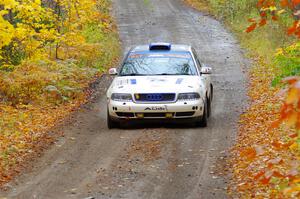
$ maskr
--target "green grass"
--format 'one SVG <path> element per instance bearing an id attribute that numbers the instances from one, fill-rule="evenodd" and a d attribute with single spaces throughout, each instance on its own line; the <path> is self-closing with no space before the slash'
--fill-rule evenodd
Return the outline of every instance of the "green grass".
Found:
<path id="1" fill-rule="evenodd" d="M 283 49 L 280 49 L 277 54 L 275 61 L 277 68 L 280 72 L 278 76 L 273 80 L 272 85 L 274 86 L 280 84 L 280 80 L 285 77 L 299 75 L 300 73 L 300 42 Z"/>
<path id="2" fill-rule="evenodd" d="M 143 0 L 143 1 L 146 6 L 150 6 L 150 0 Z"/>

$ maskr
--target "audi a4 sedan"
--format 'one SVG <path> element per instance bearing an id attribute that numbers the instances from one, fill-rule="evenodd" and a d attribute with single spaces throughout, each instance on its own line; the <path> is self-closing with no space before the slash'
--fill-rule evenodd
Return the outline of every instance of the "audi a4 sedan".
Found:
<path id="1" fill-rule="evenodd" d="M 118 128 L 120 124 L 135 121 L 149 120 L 183 122 L 193 123 L 197 126 L 206 127 L 211 113 L 211 107 L 213 96 L 213 87 L 210 76 L 212 68 L 205 66 L 200 60 L 195 50 L 190 45 L 181 45 L 166 43 L 153 43 L 146 45 L 136 46 L 129 51 L 120 68 L 111 68 L 108 74 L 116 76 L 107 91 L 107 122 L 108 128 Z"/>

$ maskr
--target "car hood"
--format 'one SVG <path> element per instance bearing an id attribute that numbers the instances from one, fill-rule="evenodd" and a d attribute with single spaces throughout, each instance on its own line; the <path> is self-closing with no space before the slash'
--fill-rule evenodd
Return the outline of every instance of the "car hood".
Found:
<path id="1" fill-rule="evenodd" d="M 109 90 L 110 93 L 158 93 L 156 92 L 167 93 L 197 92 L 204 89 L 200 89 L 203 85 L 201 80 L 199 76 L 128 76 L 124 77 L 116 77 L 113 82 Z"/>

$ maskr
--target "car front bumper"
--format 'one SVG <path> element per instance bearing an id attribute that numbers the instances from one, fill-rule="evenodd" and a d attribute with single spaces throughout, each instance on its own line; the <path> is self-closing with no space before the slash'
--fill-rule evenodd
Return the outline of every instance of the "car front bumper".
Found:
<path id="1" fill-rule="evenodd" d="M 163 119 L 169 120 L 176 119 L 181 119 L 198 118 L 203 116 L 204 108 L 204 103 L 202 99 L 191 101 L 179 101 L 172 103 L 164 103 L 166 104 L 158 103 L 143 103 L 127 102 L 123 102 L 108 100 L 108 110 L 109 116 L 114 120 L 131 119 Z"/>

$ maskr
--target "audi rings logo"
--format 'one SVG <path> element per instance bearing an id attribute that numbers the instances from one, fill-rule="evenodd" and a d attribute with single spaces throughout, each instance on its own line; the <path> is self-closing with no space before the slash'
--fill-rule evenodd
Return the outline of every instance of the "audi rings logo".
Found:
<path id="1" fill-rule="evenodd" d="M 161 101 L 163 98 L 164 97 L 160 94 L 148 94 L 147 96 L 146 94 L 146 99 L 150 101 Z"/>

